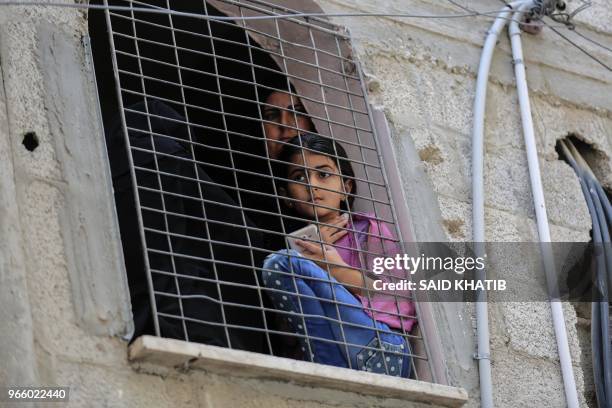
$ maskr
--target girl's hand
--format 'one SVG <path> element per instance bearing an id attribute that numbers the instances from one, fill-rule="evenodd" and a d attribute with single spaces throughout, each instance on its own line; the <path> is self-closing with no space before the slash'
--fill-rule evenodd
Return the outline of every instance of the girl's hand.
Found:
<path id="1" fill-rule="evenodd" d="M 341 258 L 336 249 L 329 245 L 325 245 L 299 240 L 295 241 L 303 250 L 302 255 L 314 261 L 322 268 L 326 270 L 338 281 L 343 284 L 352 293 L 356 295 L 362 295 L 362 290 L 364 287 L 365 282 L 361 273 L 359 270 L 351 267 Z"/>
<path id="2" fill-rule="evenodd" d="M 348 225 L 348 218 L 347 214 L 342 214 L 344 215 L 339 215 L 334 219 L 327 223 L 328 225 L 319 225 L 319 231 L 321 238 L 322 242 L 326 244 L 333 244 L 349 232 L 345 229 L 340 229 Z"/>
<path id="3" fill-rule="evenodd" d="M 300 246 L 304 250 L 300 251 L 303 256 L 312 260 L 324 269 L 329 270 L 335 267 L 346 267 L 348 266 L 344 261 L 336 250 L 336 249 L 329 245 L 324 245 L 317 243 L 300 240 L 295 240 L 296 244 Z"/>

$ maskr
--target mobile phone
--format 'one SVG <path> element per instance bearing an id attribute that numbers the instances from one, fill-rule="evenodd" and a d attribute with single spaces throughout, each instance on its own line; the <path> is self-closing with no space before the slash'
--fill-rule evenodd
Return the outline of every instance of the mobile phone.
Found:
<path id="1" fill-rule="evenodd" d="M 305 227 L 295 231 L 291 233 L 286 237 L 288 244 L 290 248 L 299 252 L 302 248 L 298 245 L 296 243 L 297 240 L 301 240 L 319 242 L 321 241 L 317 226 L 313 224 L 309 224 L 309 225 Z"/>

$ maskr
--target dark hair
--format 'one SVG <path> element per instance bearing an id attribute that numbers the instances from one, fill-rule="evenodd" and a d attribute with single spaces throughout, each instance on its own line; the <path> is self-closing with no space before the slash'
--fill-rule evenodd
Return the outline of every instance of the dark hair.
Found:
<path id="1" fill-rule="evenodd" d="M 347 179 L 352 179 L 352 188 L 347 197 L 348 207 L 346 202 L 341 202 L 341 210 L 347 211 L 352 207 L 354 200 L 354 196 L 357 192 L 357 187 L 354 180 L 355 174 L 345 149 L 337 142 L 331 138 L 312 133 L 301 133 L 288 141 L 284 146 L 278 159 L 274 166 L 274 173 L 277 186 L 286 188 L 287 184 L 287 176 L 292 157 L 297 154 L 301 154 L 304 149 L 315 153 L 319 153 L 331 157 L 335 162 L 344 181 Z"/>
<path id="2" fill-rule="evenodd" d="M 287 79 L 286 75 L 279 70 L 278 71 L 270 70 L 264 70 L 260 69 L 256 71 L 255 77 L 258 101 L 263 104 L 269 96 L 274 92 L 290 92 L 295 93 L 293 86 Z"/>

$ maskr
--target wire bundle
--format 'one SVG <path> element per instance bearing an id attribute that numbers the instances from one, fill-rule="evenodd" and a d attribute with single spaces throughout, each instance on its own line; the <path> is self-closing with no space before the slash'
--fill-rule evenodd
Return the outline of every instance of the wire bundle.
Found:
<path id="1" fill-rule="evenodd" d="M 609 290 L 612 286 L 612 248 L 610 234 L 610 228 L 612 228 L 612 206 L 605 192 L 588 165 L 570 140 L 562 140 L 559 144 L 567 160 L 578 176 L 580 183 L 592 220 L 592 234 L 595 247 L 594 256 L 595 267 L 594 286 L 595 294 L 592 304 L 591 319 L 591 331 L 594 379 L 597 401 L 600 408 L 612 406 L 612 347 L 610 339 Z"/>

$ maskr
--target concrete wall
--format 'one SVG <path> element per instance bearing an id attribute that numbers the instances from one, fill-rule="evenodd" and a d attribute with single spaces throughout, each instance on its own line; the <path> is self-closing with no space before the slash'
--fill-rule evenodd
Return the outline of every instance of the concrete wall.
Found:
<path id="1" fill-rule="evenodd" d="M 88 31 L 84 12 L 69 9 L 1 7 L 0 16 L 0 280 L 0 384 L 42 384 L 71 386 L 71 406 L 242 406 L 263 407 L 420 406 L 404 402 L 338 391 L 323 391 L 275 380 L 245 379 L 201 371 L 183 372 L 127 363 L 127 345 L 120 337 L 132 330 L 125 283 L 100 122 L 95 109 L 95 88 L 82 37 Z M 475 74 L 488 19 L 422 20 L 392 18 L 338 18 L 353 34 L 357 54 L 369 75 L 372 98 L 384 108 L 394 130 L 394 145 L 419 240 L 470 240 L 470 126 Z M 547 30 L 541 36 L 524 38 L 541 163 L 554 240 L 588 241 L 589 219 L 576 178 L 554 151 L 555 140 L 572 131 L 599 149 L 596 172 L 612 187 L 612 75 Z M 486 125 L 487 239 L 497 241 L 537 240 L 507 40 L 503 35 L 493 65 Z M 564 406 L 564 399 L 548 304 L 510 304 L 491 305 L 493 365 L 496 403 L 500 406 Z M 471 406 L 478 406 L 477 370 L 471 356 L 474 351 L 471 305 L 439 304 L 435 307 L 451 384 L 468 389 Z M 318 1 L 327 12 L 358 11 L 446 14 L 456 12 L 452 5 L 437 1 Z M 585 326 L 577 326 L 576 310 L 568 304 L 565 309 L 578 386 L 583 404 L 590 398 L 589 371 L 582 371 L 588 343 L 579 341 Z M 611 13 L 601 0 L 580 16 L 585 33 L 611 45 Z M 35 132 L 40 146 L 30 152 L 21 144 L 27 132 Z M 498 8 L 498 2 L 478 0 L 468 4 L 483 11 Z M 612 64 L 612 58 L 591 47 L 592 52 Z"/>
<path id="2" fill-rule="evenodd" d="M 365 406 L 406 407 L 441 406 L 459 406 L 421 397 L 435 388 L 426 385 L 422 394 L 418 384 L 412 386 L 414 398 L 397 398 L 403 392 L 395 385 L 396 394 L 354 391 L 324 388 L 326 376 L 308 374 L 308 384 L 295 378 L 290 382 L 261 371 L 256 379 L 241 377 L 242 371 L 219 374 L 212 370 L 192 370 L 168 368 L 159 365 L 128 362 L 128 344 L 122 338 L 132 331 L 131 315 L 108 167 L 91 63 L 83 37 L 87 32 L 86 13 L 69 9 L 4 7 L 0 8 L 0 227 L 0 334 L 0 384 L 15 386 L 70 386 L 69 406 L 140 407 L 193 406 L 210 407 L 344 407 Z M 276 369 L 310 364 L 255 355 L 252 362 L 263 360 Z M 38 145 L 30 151 L 23 142 L 28 134 Z M 452 391 L 460 404 L 466 395 Z M 242 356 L 240 361 L 249 367 L 249 358 Z M 360 376 L 356 371 L 346 375 Z"/>
<path id="3" fill-rule="evenodd" d="M 383 106 L 395 132 L 395 144 L 418 240 L 439 240 L 441 229 L 448 240 L 471 241 L 471 145 L 472 105 L 481 47 L 492 20 L 480 17 L 475 19 L 440 20 L 400 18 L 336 18 L 337 22 L 350 28 L 358 55 L 369 77 L 372 99 Z M 555 150 L 555 141 L 571 133 L 591 144 L 599 152 L 591 162 L 607 188 L 612 188 L 612 73 L 591 60 L 548 29 L 538 36 L 523 35 L 524 51 L 546 200 L 553 241 L 589 241 L 590 219 L 577 180 L 569 166 L 559 160 Z M 488 241 L 536 241 L 537 234 L 508 38 L 504 29 L 493 61 L 486 114 L 485 150 L 486 236 Z M 562 383 L 548 303 L 513 303 L 491 304 L 489 314 L 492 337 L 492 359 L 495 406 L 565 406 Z M 437 308 L 451 383 L 467 388 L 474 406 L 478 405 L 477 370 L 470 356 L 475 350 L 471 327 L 473 315 L 471 305 L 439 304 Z M 593 398 L 588 315 L 577 316 L 573 305 L 565 304 L 564 308 L 576 378 L 582 404 L 592 403 Z M 327 13 L 356 12 L 434 14 L 449 14 L 463 11 L 445 1 L 334 1 L 320 2 Z M 605 1 L 601 0 L 576 18 L 580 32 L 605 44 L 612 45 L 611 13 Z M 578 39 L 578 43 L 608 64 L 612 64 L 612 54 Z M 496 10 L 500 2 L 476 0 L 460 3 L 478 10 Z M 560 28 L 565 35 L 572 36 L 568 29 Z"/>

